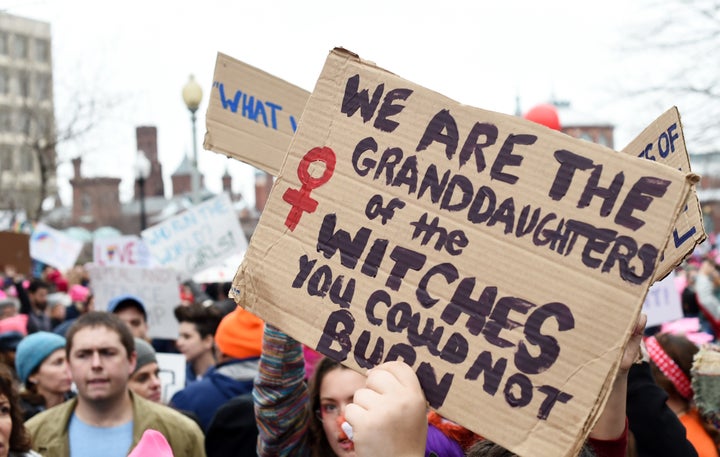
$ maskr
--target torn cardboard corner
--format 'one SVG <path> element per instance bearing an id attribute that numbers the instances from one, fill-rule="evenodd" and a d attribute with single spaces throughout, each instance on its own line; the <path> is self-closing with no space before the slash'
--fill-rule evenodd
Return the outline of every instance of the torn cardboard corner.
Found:
<path id="1" fill-rule="evenodd" d="M 687 173 L 650 161 L 642 161 L 514 117 L 466 106 L 365 62 L 341 49 L 330 53 L 290 147 L 234 284 L 236 292 L 251 283 L 253 292 L 242 294 L 239 304 L 313 348 L 361 372 L 388 360 L 402 359 L 415 369 L 429 404 L 441 414 L 523 456 L 555 457 L 572 455 L 579 449 L 607 396 L 615 372 L 672 228 L 691 191 Z"/>
<path id="2" fill-rule="evenodd" d="M 623 149 L 622 152 L 666 165 L 672 168 L 688 173 L 688 178 L 693 185 L 699 181 L 699 176 L 691 172 L 690 161 L 685 142 L 681 119 L 677 107 L 672 107 L 660 116 Z M 660 281 L 693 252 L 695 247 L 706 239 L 703 222 L 702 212 L 696 192 L 692 191 L 688 196 L 686 207 L 679 215 L 667 241 L 662 258 L 655 275 L 655 280 Z"/>
<path id="3" fill-rule="evenodd" d="M 278 174 L 292 137 L 296 129 L 306 102 L 309 96 L 309 92 L 222 53 L 218 53 L 216 62 L 214 78 L 206 118 L 206 129 L 204 148 L 246 162 L 274 176 Z"/>

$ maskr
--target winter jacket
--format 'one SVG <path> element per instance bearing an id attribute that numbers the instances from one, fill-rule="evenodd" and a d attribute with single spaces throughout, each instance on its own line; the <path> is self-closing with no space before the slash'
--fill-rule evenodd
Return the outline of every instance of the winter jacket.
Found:
<path id="1" fill-rule="evenodd" d="M 202 379 L 191 383 L 172 397 L 170 405 L 178 410 L 190 412 L 197 416 L 204 430 L 207 431 L 210 422 L 218 408 L 233 398 L 251 392 L 253 387 L 253 380 L 257 374 L 259 358 L 234 359 L 220 364 L 208 370 Z"/>
<path id="2" fill-rule="evenodd" d="M 146 429 L 155 429 L 164 435 L 172 448 L 174 457 L 205 457 L 203 433 L 195 422 L 180 413 L 160 404 L 152 402 L 130 392 L 133 408 L 133 442 L 131 448 L 136 446 Z M 33 449 L 46 457 L 66 457 L 70 455 L 69 448 L 69 423 L 77 404 L 77 398 L 49 409 L 35 416 L 25 424 L 32 437 Z"/>

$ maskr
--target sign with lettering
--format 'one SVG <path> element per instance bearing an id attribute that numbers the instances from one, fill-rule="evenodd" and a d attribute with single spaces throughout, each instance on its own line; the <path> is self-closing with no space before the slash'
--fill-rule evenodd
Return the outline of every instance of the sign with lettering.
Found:
<path id="1" fill-rule="evenodd" d="M 105 311 L 110 300 L 118 295 L 131 294 L 141 299 L 146 307 L 149 337 L 156 338 L 177 339 L 179 326 L 174 315 L 174 308 L 180 304 L 180 283 L 177 272 L 170 268 L 149 268 L 118 266 L 102 266 L 94 264 L 87 264 L 86 268 L 88 272 L 95 299 L 95 309 L 99 311 Z"/>
<path id="2" fill-rule="evenodd" d="M 38 223 L 30 237 L 30 256 L 34 259 L 46 264 L 54 267 L 63 272 L 68 270 L 74 266 L 77 259 L 83 246 L 83 242 L 76 240 L 61 232 L 43 223 Z"/>
<path id="3" fill-rule="evenodd" d="M 129 266 L 150 267 L 152 258 L 147 247 L 140 237 L 133 235 L 119 237 L 95 239 L 93 243 L 93 262 L 98 265 L 105 266 Z"/>
<path id="4" fill-rule="evenodd" d="M 241 160 L 273 175 L 277 175 L 308 98 L 308 92 L 276 77 L 226 55 L 218 52 L 213 85 L 206 117 L 207 132 L 205 137 L 204 148 Z"/>
<path id="5" fill-rule="evenodd" d="M 240 226 L 237 215 L 227 194 L 223 193 L 161 223 L 144 230 L 141 235 L 156 262 L 162 266 L 175 268 L 179 271 L 190 275 L 221 263 L 226 258 L 243 253 L 247 247 L 247 240 Z"/>
<path id="6" fill-rule="evenodd" d="M 650 327 L 677 320 L 683 318 L 683 314 L 680 294 L 675 284 L 675 274 L 672 270 L 667 276 L 653 284 L 646 295 L 642 310 L 647 316 L 647 326 Z"/>
<path id="7" fill-rule="evenodd" d="M 267 205 L 231 290 L 240 305 L 315 349 L 361 372 L 388 360 L 402 359 L 415 369 L 430 405 L 442 414 L 524 456 L 575 456 L 603 404 L 674 220 L 684 205 L 691 187 L 685 174 L 670 167 L 611 152 L 605 147 L 572 138 L 523 119 L 463 105 L 363 61 L 348 51 L 337 49 L 330 54 L 304 112 Z"/>
<path id="8" fill-rule="evenodd" d="M 680 115 L 675 106 L 660 116 L 628 145 L 624 148 L 623 152 L 652 161 L 656 161 L 687 173 L 691 171 L 689 156 L 686 148 Z M 684 259 L 693 252 L 694 248 L 707 237 L 704 229 L 702 213 L 696 192 L 690 192 L 685 208 L 679 215 L 666 246 L 655 276 L 656 280 L 662 278 Z"/>

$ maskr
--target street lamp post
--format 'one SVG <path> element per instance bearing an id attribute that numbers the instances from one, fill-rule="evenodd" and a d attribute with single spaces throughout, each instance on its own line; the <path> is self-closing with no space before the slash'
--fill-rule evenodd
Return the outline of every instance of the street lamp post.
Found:
<path id="1" fill-rule="evenodd" d="M 196 123 L 196 112 L 202 99 L 202 88 L 195 80 L 194 76 L 190 75 L 189 80 L 182 90 L 182 97 L 187 107 L 191 114 L 193 150 L 193 169 L 191 178 L 192 198 L 193 205 L 199 204 L 199 176 L 197 154 Z"/>
<path id="2" fill-rule="evenodd" d="M 145 204 L 145 183 L 151 171 L 151 163 L 143 151 L 138 149 L 135 164 L 135 174 L 138 182 L 139 192 L 140 214 L 140 230 L 141 232 L 147 228 Z"/>

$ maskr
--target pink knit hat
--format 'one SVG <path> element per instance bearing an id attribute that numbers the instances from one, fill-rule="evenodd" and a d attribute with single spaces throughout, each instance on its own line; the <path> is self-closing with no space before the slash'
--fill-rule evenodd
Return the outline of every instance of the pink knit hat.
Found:
<path id="1" fill-rule="evenodd" d="M 73 302 L 78 302 L 82 303 L 86 300 L 89 294 L 89 289 L 79 284 L 71 286 L 69 293 L 70 297 Z"/>
<path id="2" fill-rule="evenodd" d="M 164 436 L 158 431 L 151 429 L 146 429 L 139 442 L 128 456 L 129 457 L 174 457 L 173 454 L 172 449 Z"/>

